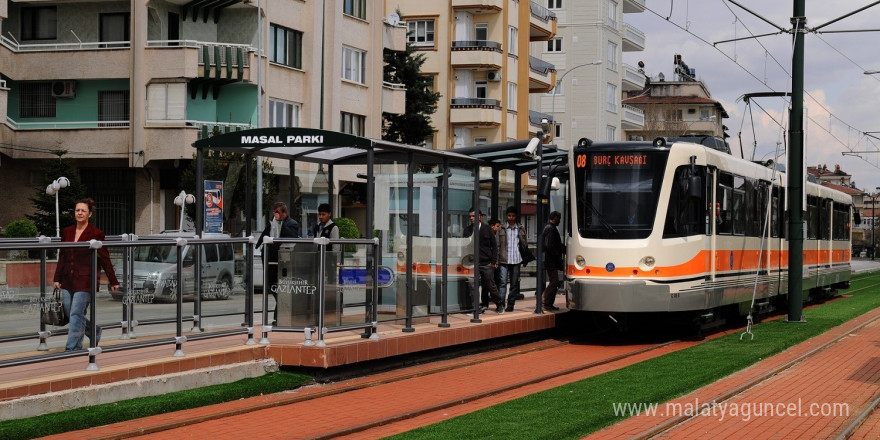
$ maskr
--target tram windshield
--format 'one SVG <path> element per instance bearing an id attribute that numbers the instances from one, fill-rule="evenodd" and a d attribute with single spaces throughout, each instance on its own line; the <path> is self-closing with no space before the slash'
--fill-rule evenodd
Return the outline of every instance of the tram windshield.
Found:
<path id="1" fill-rule="evenodd" d="M 578 231 L 582 238 L 624 239 L 646 238 L 651 232 L 658 204 L 659 194 L 668 155 L 667 151 L 612 152 L 586 150 L 586 152 L 575 151 L 575 205 L 577 209 Z"/>

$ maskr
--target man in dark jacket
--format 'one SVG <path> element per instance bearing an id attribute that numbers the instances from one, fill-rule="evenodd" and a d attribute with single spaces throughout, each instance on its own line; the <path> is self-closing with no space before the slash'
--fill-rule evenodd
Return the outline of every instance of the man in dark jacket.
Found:
<path id="1" fill-rule="evenodd" d="M 495 283 L 495 270 L 497 267 L 497 257 L 498 253 L 497 249 L 496 232 L 500 225 L 500 221 L 496 219 L 492 219 L 489 225 L 479 221 L 474 223 L 475 227 L 478 231 L 476 235 L 479 240 L 479 261 L 480 283 L 483 293 L 488 292 L 490 298 L 496 306 L 495 312 L 498 314 L 503 314 L 505 310 L 503 301 L 500 296 Z"/>
<path id="2" fill-rule="evenodd" d="M 290 217 L 287 206 L 282 202 L 274 203 L 272 214 L 274 219 L 266 222 L 267 224 L 256 244 L 257 248 L 261 245 L 264 238 L 267 235 L 274 238 L 300 238 L 300 227 L 298 223 Z M 264 292 L 268 290 L 277 301 L 276 287 L 278 283 L 278 261 L 279 245 L 272 245 L 268 247 L 267 253 L 268 267 L 264 268 L 267 272 L 269 282 L 269 286 L 264 286 Z M 277 309 L 276 307 L 275 315 L 277 320 Z"/>
<path id="3" fill-rule="evenodd" d="M 542 294 L 542 303 L 544 311 L 553 311 L 560 309 L 554 305 L 556 292 L 560 284 L 559 271 L 564 269 L 564 247 L 559 233 L 557 227 L 561 220 L 561 215 L 558 211 L 554 211 L 549 214 L 549 222 L 544 228 L 541 236 L 543 249 L 543 267 L 547 273 L 548 284 Z"/>

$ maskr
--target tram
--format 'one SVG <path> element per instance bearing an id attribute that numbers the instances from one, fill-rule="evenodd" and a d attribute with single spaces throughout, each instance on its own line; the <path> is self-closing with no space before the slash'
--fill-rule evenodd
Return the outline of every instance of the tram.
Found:
<path id="1" fill-rule="evenodd" d="M 620 142 L 593 144 L 585 138 L 569 152 L 571 234 L 568 241 L 566 272 L 569 309 L 590 312 L 619 323 L 644 318 L 649 314 L 689 318 L 701 325 L 750 312 L 754 295 L 756 308 L 782 307 L 786 302 L 788 263 L 786 180 L 783 168 L 774 164 L 753 162 L 732 156 L 723 140 L 708 146 L 689 141 L 676 141 L 659 138 L 653 142 Z M 806 183 L 803 289 L 811 296 L 836 294 L 837 289 L 850 287 L 852 197 L 814 183 Z"/>

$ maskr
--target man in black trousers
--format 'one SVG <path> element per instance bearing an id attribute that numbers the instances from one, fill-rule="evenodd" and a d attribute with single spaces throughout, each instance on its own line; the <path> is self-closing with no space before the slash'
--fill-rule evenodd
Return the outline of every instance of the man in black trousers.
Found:
<path id="1" fill-rule="evenodd" d="M 499 219 L 492 219 L 488 225 L 480 221 L 475 221 L 474 226 L 478 231 L 476 235 L 479 239 L 479 262 L 480 284 L 483 292 L 488 292 L 490 298 L 496 306 L 495 313 L 502 314 L 505 312 L 504 303 L 497 289 L 495 282 L 495 270 L 498 268 L 497 259 L 498 250 L 496 238 L 496 232 L 500 225 Z"/>

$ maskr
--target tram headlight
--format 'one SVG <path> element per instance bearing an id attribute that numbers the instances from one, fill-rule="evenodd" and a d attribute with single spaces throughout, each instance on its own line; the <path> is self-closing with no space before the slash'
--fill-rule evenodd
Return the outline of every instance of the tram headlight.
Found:
<path id="1" fill-rule="evenodd" d="M 584 257 L 581 255 L 577 255 L 575 259 L 575 263 L 578 270 L 582 270 L 586 265 L 586 261 Z"/>
<path id="2" fill-rule="evenodd" d="M 654 257 L 650 256 L 647 256 L 642 258 L 639 264 L 641 270 L 644 271 L 652 270 L 656 262 Z"/>

